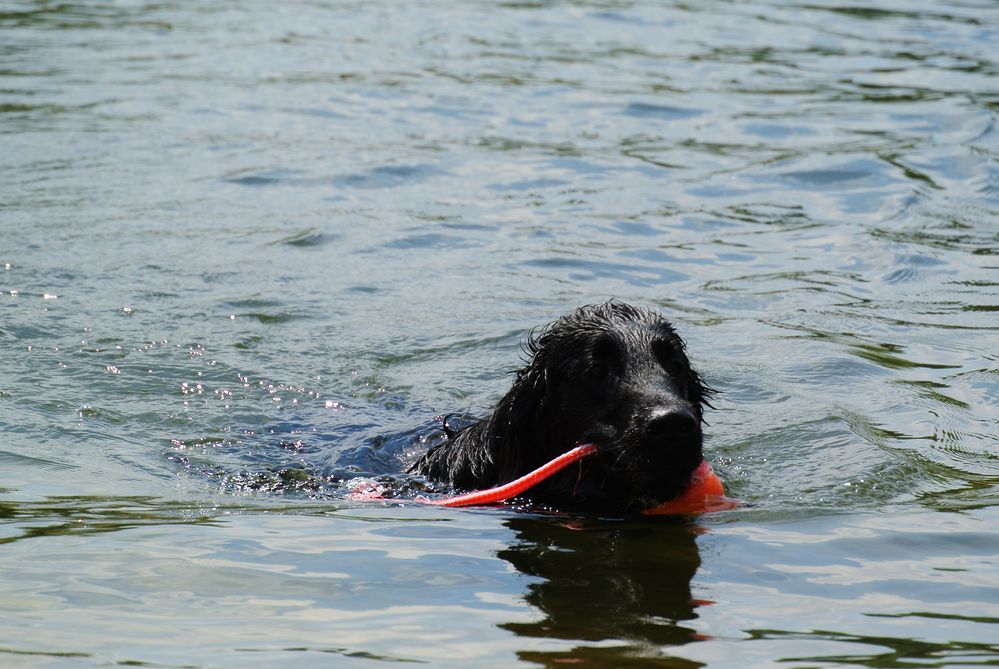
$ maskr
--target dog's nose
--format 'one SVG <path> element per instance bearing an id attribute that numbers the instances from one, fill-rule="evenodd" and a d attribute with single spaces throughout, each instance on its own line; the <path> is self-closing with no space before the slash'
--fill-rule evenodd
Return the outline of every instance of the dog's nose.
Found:
<path id="1" fill-rule="evenodd" d="M 650 418 L 645 427 L 645 438 L 653 440 L 686 441 L 697 436 L 700 430 L 700 424 L 693 412 L 687 409 L 672 409 L 658 412 Z"/>

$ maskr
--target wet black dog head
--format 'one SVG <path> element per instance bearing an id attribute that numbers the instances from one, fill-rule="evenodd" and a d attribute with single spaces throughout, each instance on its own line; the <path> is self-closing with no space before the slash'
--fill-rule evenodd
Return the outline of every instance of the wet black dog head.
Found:
<path id="1" fill-rule="evenodd" d="M 571 468 L 534 489 L 530 496 L 559 505 L 606 510 L 632 510 L 656 505 L 679 494 L 702 459 L 702 413 L 711 391 L 691 367 L 683 342 L 669 322 L 655 312 L 618 302 L 580 308 L 534 334 L 526 348 L 530 359 L 491 417 L 491 434 L 487 444 L 500 481 L 513 479 L 580 443 L 595 443 L 600 449 L 596 457 L 583 462 L 580 469 Z"/>

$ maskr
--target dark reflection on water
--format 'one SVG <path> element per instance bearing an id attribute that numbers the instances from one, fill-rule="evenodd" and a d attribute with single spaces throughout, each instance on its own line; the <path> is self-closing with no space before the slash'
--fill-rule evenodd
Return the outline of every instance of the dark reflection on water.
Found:
<path id="1" fill-rule="evenodd" d="M 576 642 L 572 649 L 548 652 L 526 651 L 519 653 L 520 658 L 552 667 L 570 663 L 600 663 L 615 659 L 624 666 L 645 666 L 640 657 L 647 654 L 649 666 L 658 666 L 663 657 L 669 657 L 669 648 L 698 640 L 698 633 L 684 623 L 696 618 L 695 607 L 710 603 L 693 600 L 690 586 L 700 564 L 694 527 L 686 523 L 642 525 L 575 520 L 558 521 L 526 517 L 507 520 L 505 525 L 516 532 L 512 545 L 497 554 L 533 581 L 527 585 L 525 601 L 539 612 L 540 618 L 528 623 L 506 623 L 501 626 L 519 636 L 562 639 Z M 695 663 L 678 661 L 668 666 L 699 666 Z M 612 645 L 593 643 L 611 641 Z"/>

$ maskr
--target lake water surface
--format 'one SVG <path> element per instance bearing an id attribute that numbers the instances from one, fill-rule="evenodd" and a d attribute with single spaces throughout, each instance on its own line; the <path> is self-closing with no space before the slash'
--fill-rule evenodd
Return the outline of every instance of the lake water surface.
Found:
<path id="1" fill-rule="evenodd" d="M 440 667 L 958 667 L 999 665 L 999 6 L 991 1 L 654 2 L 650 1 L 54 2 L 14 0 L 0 6 L 0 667 L 372 667 L 398 664 Z M 657 308 L 675 321 L 704 377 L 721 392 L 708 418 L 706 452 L 743 508 L 690 521 L 447 509 L 343 500 L 342 479 L 389 474 L 420 450 L 442 412 L 486 410 L 508 387 L 528 331 L 578 306 L 614 297 Z"/>

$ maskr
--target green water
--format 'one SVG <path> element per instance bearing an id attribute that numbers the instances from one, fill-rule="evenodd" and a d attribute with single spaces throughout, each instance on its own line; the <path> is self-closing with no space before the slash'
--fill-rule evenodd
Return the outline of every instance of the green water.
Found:
<path id="1" fill-rule="evenodd" d="M 0 3 L 0 667 L 367 667 L 398 663 L 448 667 L 958 667 L 999 665 L 999 260 L 999 7 L 994 2 L 845 4 L 605 2 Z M 613 297 L 656 307 L 675 321 L 702 376 L 722 391 L 708 417 L 706 452 L 743 508 L 686 522 L 345 502 L 335 480 L 396 472 L 444 411 L 483 411 L 507 389 L 527 332 L 576 306 Z"/>

